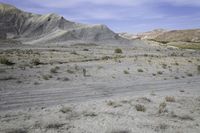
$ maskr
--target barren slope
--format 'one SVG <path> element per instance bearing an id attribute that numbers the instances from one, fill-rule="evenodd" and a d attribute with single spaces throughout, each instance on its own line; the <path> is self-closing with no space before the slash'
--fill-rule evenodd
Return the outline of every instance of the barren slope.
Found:
<path id="1" fill-rule="evenodd" d="M 51 14 L 41 15 L 29 13 L 22 11 L 13 6 L 1 3 L 0 6 L 0 38 L 6 39 L 6 38 L 18 40 L 23 41 L 21 42 L 31 44 L 46 43 L 50 43 L 72 41 L 95 42 L 108 42 L 119 43 L 127 40 L 120 37 L 108 28 L 107 26 L 103 25 L 89 25 L 77 23 L 66 20 L 61 16 L 55 14 Z"/>

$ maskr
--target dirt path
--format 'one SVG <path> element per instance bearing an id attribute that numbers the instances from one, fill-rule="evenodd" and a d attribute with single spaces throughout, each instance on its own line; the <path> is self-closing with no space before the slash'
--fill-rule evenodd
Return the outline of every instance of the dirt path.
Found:
<path id="1" fill-rule="evenodd" d="M 138 82 L 127 82 L 126 86 L 125 84 L 120 85 L 119 80 L 112 83 L 97 83 L 77 85 L 70 86 L 66 87 L 54 88 L 48 88 L 28 89 L 24 88 L 17 91 L 13 90 L 6 92 L 2 91 L 0 94 L 1 99 L 0 106 L 1 111 L 9 110 L 26 108 L 33 107 L 43 107 L 50 106 L 67 103 L 81 102 L 85 102 L 91 100 L 107 98 L 118 96 L 134 95 L 141 94 L 149 94 L 153 91 L 157 92 L 158 91 L 163 91 L 163 92 L 172 90 L 176 90 L 178 91 L 182 89 L 190 91 L 194 90 L 198 90 L 200 85 L 200 78 L 199 76 L 193 77 L 185 79 L 176 80 L 160 81 L 148 81 L 140 83 Z"/>

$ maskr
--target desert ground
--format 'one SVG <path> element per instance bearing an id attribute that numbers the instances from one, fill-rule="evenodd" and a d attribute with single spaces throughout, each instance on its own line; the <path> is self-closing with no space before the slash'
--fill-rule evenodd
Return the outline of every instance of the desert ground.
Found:
<path id="1" fill-rule="evenodd" d="M 139 133 L 196 133 L 200 132 L 200 50 L 195 50 L 181 49 L 174 47 L 170 47 L 144 42 L 137 41 L 130 45 L 110 45 L 78 44 L 69 46 L 49 47 L 40 47 L 21 45 L 12 45 L 14 46 L 1 45 L 0 52 L 1 61 L 0 68 L 0 132 L 5 133 L 41 133 L 45 132 L 50 133 Z"/>

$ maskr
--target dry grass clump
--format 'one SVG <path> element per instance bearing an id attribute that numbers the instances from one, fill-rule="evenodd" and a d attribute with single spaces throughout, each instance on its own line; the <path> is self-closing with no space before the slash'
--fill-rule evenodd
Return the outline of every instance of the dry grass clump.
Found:
<path id="1" fill-rule="evenodd" d="M 162 67 L 163 69 L 167 69 L 167 64 L 164 64 L 163 62 Z"/>
<path id="2" fill-rule="evenodd" d="M 109 56 L 104 56 L 100 59 L 104 60 L 108 60 L 112 58 Z"/>
<path id="3" fill-rule="evenodd" d="M 96 117 L 98 115 L 96 113 L 92 112 L 84 112 L 83 115 L 87 117 Z"/>
<path id="4" fill-rule="evenodd" d="M 16 64 L 10 61 L 5 57 L 0 57 L 0 64 L 9 65 L 13 65 Z"/>
<path id="5" fill-rule="evenodd" d="M 192 77 L 194 75 L 191 73 L 187 73 L 188 78 L 189 77 Z"/>
<path id="6" fill-rule="evenodd" d="M 122 53 L 122 49 L 118 48 L 117 49 L 116 48 L 114 52 L 117 53 Z"/>
<path id="7" fill-rule="evenodd" d="M 146 110 L 145 106 L 140 104 L 136 104 L 138 105 L 135 105 L 136 110 L 138 111 L 145 112 Z"/>
<path id="8" fill-rule="evenodd" d="M 62 107 L 59 111 L 63 113 L 65 113 L 72 112 L 72 108 L 70 107 Z"/>
<path id="9" fill-rule="evenodd" d="M 124 70 L 124 74 L 131 74 L 126 70 Z"/>
<path id="10" fill-rule="evenodd" d="M 31 64 L 36 65 L 36 66 L 41 64 L 40 60 L 38 59 L 40 58 L 36 58 L 31 60 Z"/>
<path id="11" fill-rule="evenodd" d="M 126 130 L 115 130 L 113 131 L 109 132 L 111 133 L 130 133 L 130 131 Z"/>
<path id="12" fill-rule="evenodd" d="M 55 67 L 50 69 L 50 72 L 53 73 L 57 73 L 57 70 L 60 68 L 57 66 Z"/>
<path id="13" fill-rule="evenodd" d="M 198 65 L 197 68 L 198 73 L 200 74 L 200 65 Z"/>
<path id="14" fill-rule="evenodd" d="M 49 129 L 58 129 L 63 126 L 65 125 L 62 123 L 54 122 L 56 123 L 50 123 L 46 125 L 46 128 Z"/>
<path id="15" fill-rule="evenodd" d="M 111 107 L 116 108 L 122 106 L 122 105 L 117 103 L 113 101 L 108 101 L 107 104 L 109 106 L 113 106 Z"/>
<path id="16" fill-rule="evenodd" d="M 23 128 L 19 128 L 17 129 L 12 129 L 5 132 L 7 133 L 28 133 L 28 130 Z"/>
<path id="17" fill-rule="evenodd" d="M 44 75 L 41 77 L 45 80 L 50 80 L 48 79 L 52 78 L 52 75 Z"/>
<path id="18" fill-rule="evenodd" d="M 166 96 L 165 99 L 167 102 L 175 102 L 175 97 L 173 96 Z"/>
<path id="19" fill-rule="evenodd" d="M 183 115 L 181 116 L 177 116 L 182 120 L 194 120 L 191 116 L 187 115 Z"/>
<path id="20" fill-rule="evenodd" d="M 162 75 L 164 73 L 162 71 L 158 71 L 157 74 Z"/>
<path id="21" fill-rule="evenodd" d="M 157 112 L 162 113 L 166 111 L 166 106 L 167 106 L 166 102 L 161 102 L 163 103 L 160 103 L 159 107 L 159 111 Z"/>
<path id="22" fill-rule="evenodd" d="M 145 72 L 141 69 L 136 70 L 139 72 Z"/>

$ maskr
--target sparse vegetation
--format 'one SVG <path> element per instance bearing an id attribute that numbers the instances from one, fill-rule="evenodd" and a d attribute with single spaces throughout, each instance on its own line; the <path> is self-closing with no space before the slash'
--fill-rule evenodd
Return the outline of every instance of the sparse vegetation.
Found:
<path id="1" fill-rule="evenodd" d="M 45 80 L 50 80 L 48 79 L 52 78 L 52 75 L 44 75 L 41 77 Z"/>
<path id="2" fill-rule="evenodd" d="M 102 60 L 108 60 L 112 58 L 108 56 L 104 56 L 103 55 Z"/>
<path id="3" fill-rule="evenodd" d="M 70 52 L 70 54 L 77 55 L 79 54 L 75 51 L 71 51 L 73 52 Z"/>
<path id="4" fill-rule="evenodd" d="M 60 112 L 65 113 L 72 112 L 72 108 L 70 107 L 62 107 L 60 110 Z"/>
<path id="5" fill-rule="evenodd" d="M 126 70 L 124 70 L 124 74 L 128 74 L 130 73 Z"/>
<path id="6" fill-rule="evenodd" d="M 57 122 L 53 123 L 50 123 L 47 125 L 46 126 L 47 129 L 58 129 L 63 126 L 65 125 L 62 123 L 57 123 L 59 122 L 55 123 Z"/>
<path id="7" fill-rule="evenodd" d="M 194 75 L 191 73 L 187 73 L 188 78 L 189 77 L 192 77 Z"/>
<path id="8" fill-rule="evenodd" d="M 158 71 L 157 74 L 162 75 L 164 73 L 162 71 Z"/>
<path id="9" fill-rule="evenodd" d="M 187 115 L 182 115 L 180 116 L 177 117 L 183 120 L 194 120 L 191 116 Z"/>
<path id="10" fill-rule="evenodd" d="M 138 111 L 145 112 L 146 110 L 145 106 L 140 104 L 136 104 L 138 105 L 135 105 L 136 110 Z"/>
<path id="11" fill-rule="evenodd" d="M 122 105 L 117 103 L 113 101 L 108 101 L 107 104 L 109 106 L 111 106 L 115 108 L 118 107 L 122 106 Z"/>
<path id="12" fill-rule="evenodd" d="M 60 68 L 57 66 L 55 67 L 50 69 L 50 72 L 53 73 L 57 73 L 57 70 Z"/>
<path id="13" fill-rule="evenodd" d="M 141 69 L 136 70 L 139 72 L 145 72 Z"/>
<path id="14" fill-rule="evenodd" d="M 122 53 L 122 49 L 118 48 L 117 49 L 116 48 L 114 52 L 117 53 Z"/>
<path id="15" fill-rule="evenodd" d="M 9 80 L 15 80 L 16 78 L 12 76 L 5 76 L 7 77 L 0 78 L 0 80 L 4 81 Z"/>
<path id="16" fill-rule="evenodd" d="M 28 133 L 28 130 L 23 128 L 19 128 L 17 129 L 12 129 L 5 132 L 7 133 Z"/>
<path id="17" fill-rule="evenodd" d="M 157 112 L 162 113 L 166 111 L 166 106 L 167 106 L 166 102 L 161 102 L 163 103 L 160 103 L 159 107 L 159 111 Z"/>
<path id="18" fill-rule="evenodd" d="M 84 114 L 83 112 L 84 116 L 89 117 L 96 117 L 98 115 L 96 113 L 92 112 L 84 112 Z"/>
<path id="19" fill-rule="evenodd" d="M 40 58 L 36 58 L 31 60 L 31 64 L 36 65 L 36 66 L 41 64 L 40 60 L 38 59 Z"/>
<path id="20" fill-rule="evenodd" d="M 175 102 L 175 97 L 173 96 L 166 96 L 165 99 L 167 102 Z"/>
<path id="21" fill-rule="evenodd" d="M 0 57 L 0 63 L 6 65 L 13 65 L 16 64 L 10 61 L 5 57 Z"/>
<path id="22" fill-rule="evenodd" d="M 198 65 L 197 68 L 198 74 L 200 74 L 200 65 Z"/>

